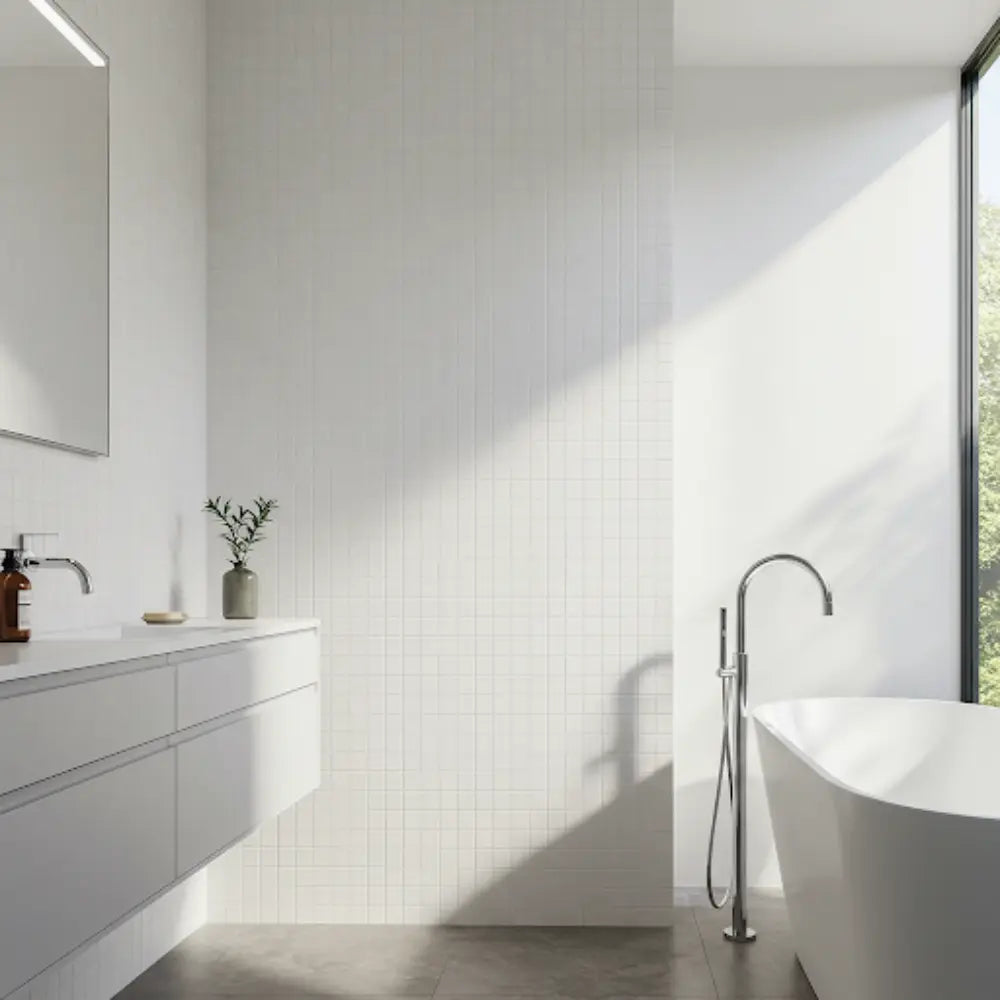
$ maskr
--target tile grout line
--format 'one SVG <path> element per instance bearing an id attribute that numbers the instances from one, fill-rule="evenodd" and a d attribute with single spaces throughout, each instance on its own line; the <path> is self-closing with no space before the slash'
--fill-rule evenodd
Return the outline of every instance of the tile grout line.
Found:
<path id="1" fill-rule="evenodd" d="M 441 969 L 436 979 L 434 988 L 431 994 L 431 1000 L 435 1000 L 439 996 L 438 992 L 442 981 L 454 958 L 449 954 L 448 956 L 442 964 Z"/>
<path id="2" fill-rule="evenodd" d="M 691 911 L 691 918 L 696 928 L 701 946 L 703 956 L 710 975 L 716 996 L 716 1000 L 720 1000 L 719 985 L 708 954 L 704 932 L 700 922 L 697 917 L 696 909 L 692 906 Z"/>

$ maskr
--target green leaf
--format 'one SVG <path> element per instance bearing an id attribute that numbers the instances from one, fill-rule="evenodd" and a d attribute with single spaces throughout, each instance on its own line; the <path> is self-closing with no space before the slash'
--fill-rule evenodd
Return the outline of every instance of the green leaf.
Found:
<path id="1" fill-rule="evenodd" d="M 273 513 L 278 507 L 277 501 L 258 496 L 247 505 L 240 503 L 236 504 L 228 497 L 224 502 L 221 497 L 208 497 L 202 510 L 213 515 L 222 525 L 224 530 L 219 535 L 228 548 L 234 565 L 243 565 L 254 546 L 266 538 L 260 529 L 271 519 Z"/>

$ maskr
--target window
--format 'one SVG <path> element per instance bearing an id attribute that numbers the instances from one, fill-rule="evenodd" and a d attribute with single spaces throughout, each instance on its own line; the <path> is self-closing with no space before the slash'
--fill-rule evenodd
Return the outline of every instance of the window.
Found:
<path id="1" fill-rule="evenodd" d="M 978 48 L 963 73 L 961 184 L 962 380 L 963 484 L 963 592 L 962 596 L 963 662 L 963 699 L 1000 707 L 1000 61 L 1000 23 Z"/>

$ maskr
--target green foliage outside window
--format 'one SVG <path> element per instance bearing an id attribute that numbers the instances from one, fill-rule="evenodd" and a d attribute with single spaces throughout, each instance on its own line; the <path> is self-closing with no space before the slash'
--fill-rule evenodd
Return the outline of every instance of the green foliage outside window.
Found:
<path id="1" fill-rule="evenodd" d="M 979 206 L 979 331 L 978 335 L 980 434 L 979 457 L 979 553 L 980 587 L 979 615 L 980 631 L 980 699 L 982 703 L 1000 706 L 1000 207 L 984 203 Z"/>

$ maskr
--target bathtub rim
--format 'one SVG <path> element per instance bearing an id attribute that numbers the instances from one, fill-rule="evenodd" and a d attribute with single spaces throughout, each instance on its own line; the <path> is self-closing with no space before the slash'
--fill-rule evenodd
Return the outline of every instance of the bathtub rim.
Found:
<path id="1" fill-rule="evenodd" d="M 835 776 L 787 738 L 776 724 L 767 717 L 784 706 L 815 703 L 891 702 L 899 704 L 928 704 L 945 705 L 961 709 L 1000 712 L 1000 708 L 946 699 L 922 698 L 905 698 L 893 696 L 874 696 L 823 696 L 777 699 L 758 705 L 751 713 L 756 726 L 763 728 L 809 768 L 829 783 L 850 795 L 895 808 L 928 815 L 945 816 L 994 823 L 1000 822 L 1000 810 L 995 814 L 949 810 L 902 802 L 864 790 Z M 1000 714 L 996 722 L 1000 730 Z"/>

